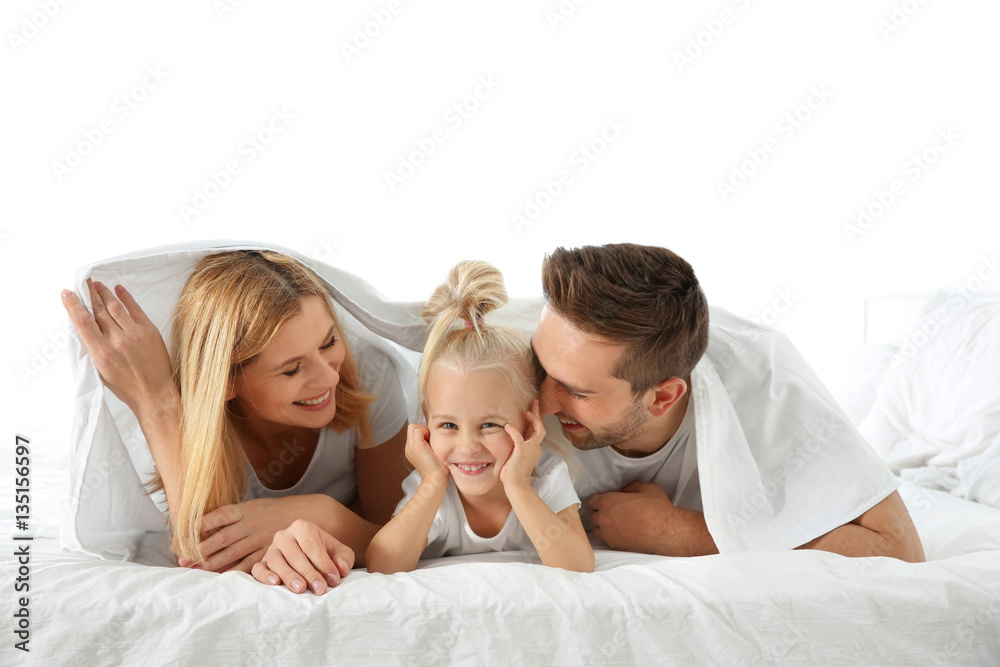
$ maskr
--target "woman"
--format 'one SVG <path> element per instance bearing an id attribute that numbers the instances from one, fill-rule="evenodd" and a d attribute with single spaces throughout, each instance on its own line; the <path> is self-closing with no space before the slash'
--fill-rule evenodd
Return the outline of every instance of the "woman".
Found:
<path id="1" fill-rule="evenodd" d="M 222 253 L 203 258 L 187 281 L 177 305 L 172 339 L 173 365 L 159 333 L 123 286 L 116 287 L 117 297 L 101 283 L 90 284 L 94 316 L 66 289 L 62 300 L 106 385 L 135 413 L 149 444 L 158 474 L 151 487 L 165 492 L 173 536 L 172 548 L 182 563 L 214 571 L 237 569 L 248 572 L 261 559 L 275 532 L 300 519 L 308 519 L 336 538 L 330 554 L 342 567 L 327 578 L 334 586 L 355 552 L 362 557 L 372 536 L 391 514 L 401 495 L 401 481 L 408 473 L 403 452 L 406 434 L 405 403 L 391 363 L 374 364 L 385 369 L 364 392 L 351 351 L 347 346 L 322 283 L 309 269 L 281 253 L 249 250 Z M 360 352 L 365 359 L 382 353 L 366 346 Z"/>

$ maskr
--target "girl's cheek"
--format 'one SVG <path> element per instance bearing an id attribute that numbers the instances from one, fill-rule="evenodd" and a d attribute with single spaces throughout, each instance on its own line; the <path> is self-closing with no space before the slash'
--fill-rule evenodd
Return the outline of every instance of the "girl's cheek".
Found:
<path id="1" fill-rule="evenodd" d="M 495 449 L 498 459 L 506 460 L 511 454 L 514 448 L 514 443 L 511 437 L 504 431 L 499 433 L 495 443 Z"/>
<path id="2" fill-rule="evenodd" d="M 433 433 L 429 436 L 428 440 L 432 453 L 441 460 L 445 460 L 447 453 L 447 446 L 445 445 L 444 438 L 436 437 Z"/>

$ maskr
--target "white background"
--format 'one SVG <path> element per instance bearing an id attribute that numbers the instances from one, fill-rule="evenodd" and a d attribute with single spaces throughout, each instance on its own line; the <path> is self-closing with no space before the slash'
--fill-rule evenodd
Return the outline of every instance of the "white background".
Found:
<path id="1" fill-rule="evenodd" d="M 424 299 L 458 259 L 484 258 L 503 270 L 514 295 L 538 295 L 540 259 L 554 247 L 623 241 L 665 245 L 692 262 L 710 300 L 748 318 L 763 318 L 786 332 L 827 380 L 834 378 L 846 354 L 862 342 L 863 300 L 872 295 L 929 293 L 937 288 L 966 285 L 1000 249 L 996 202 L 1000 56 L 1000 4 L 983 0 L 951 3 L 877 0 L 811 3 L 782 0 L 695 3 L 572 1 L 480 3 L 438 0 L 358 2 L 71 2 L 6 0 L 0 18 L 0 134 L 0 262 L 4 292 L 3 430 L 64 443 L 68 436 L 72 390 L 62 333 L 67 323 L 58 295 L 80 265 L 148 246 L 212 238 L 269 241 L 316 256 L 365 277 L 392 299 Z M 393 190 L 385 178 L 440 128 L 444 140 Z M 867 229 L 846 230 L 895 181 L 904 189 Z M 241 170 L 223 188 L 212 188 L 212 176 L 234 159 Z M 538 198 L 563 169 L 573 180 L 555 199 Z M 277 108 L 295 116 L 279 133 L 265 131 Z M 514 224 L 531 200 L 547 205 L 525 225 Z M 749 176 L 724 198 L 719 189 L 741 167 Z M 195 207 L 197 190 L 211 201 L 186 221 L 181 206 Z M 595 140 L 609 121 L 622 128 L 610 144 Z M 909 161 L 927 150 L 934 162 L 922 170 Z M 579 148 L 593 142 L 595 154 L 584 170 Z M 268 142 L 250 158 L 249 136 Z M 772 147 L 761 167 L 745 161 Z M 472 107 L 458 125 L 453 105 Z M 478 86 L 481 79 L 497 82 L 493 92 Z"/>

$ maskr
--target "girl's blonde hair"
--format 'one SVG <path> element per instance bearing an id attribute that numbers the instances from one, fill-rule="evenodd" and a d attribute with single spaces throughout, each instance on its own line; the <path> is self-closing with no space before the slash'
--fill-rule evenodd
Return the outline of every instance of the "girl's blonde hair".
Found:
<path id="1" fill-rule="evenodd" d="M 501 272 L 486 261 L 461 261 L 451 269 L 445 282 L 436 288 L 424 306 L 422 316 L 429 324 L 429 331 L 418 373 L 419 400 L 426 410 L 425 394 L 428 379 L 434 367 L 443 367 L 463 375 L 478 371 L 494 372 L 505 379 L 519 404 L 528 408 L 532 400 L 538 397 L 540 384 L 530 345 L 524 336 L 511 329 L 486 323 L 485 317 L 506 303 L 508 299 Z M 575 472 L 576 462 L 567 444 L 547 435 L 543 443 L 561 455 Z"/>
<path id="2" fill-rule="evenodd" d="M 357 428 L 361 445 L 371 444 L 371 431 L 367 406 L 376 398 L 362 390 L 355 360 L 336 318 L 323 283 L 312 271 L 287 255 L 271 251 L 241 250 L 211 255 L 201 260 L 184 286 L 175 313 L 171 344 L 174 380 L 180 391 L 182 410 L 181 437 L 181 489 L 179 503 L 169 509 L 176 518 L 171 547 L 176 554 L 199 560 L 200 525 L 204 514 L 222 506 L 242 501 L 247 489 L 247 457 L 242 446 L 226 396 L 241 370 L 254 362 L 285 323 L 301 311 L 303 299 L 318 296 L 336 325 L 347 354 L 339 370 L 340 379 L 335 391 L 336 415 L 328 426 L 338 431 Z M 152 492 L 164 488 L 158 475 L 151 484 Z"/>

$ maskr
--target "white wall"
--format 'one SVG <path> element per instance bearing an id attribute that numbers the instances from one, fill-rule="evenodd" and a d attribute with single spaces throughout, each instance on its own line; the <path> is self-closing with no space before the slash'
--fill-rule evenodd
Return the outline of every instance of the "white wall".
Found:
<path id="1" fill-rule="evenodd" d="M 6 290 L 2 400 L 12 432 L 69 425 L 71 383 L 63 357 L 51 361 L 65 323 L 58 294 L 81 264 L 142 247 L 198 238 L 239 238 L 270 241 L 324 258 L 365 276 L 392 298 L 423 299 L 456 260 L 480 256 L 501 267 L 514 294 L 537 294 L 539 260 L 556 245 L 631 241 L 670 246 L 693 263 L 711 300 L 747 317 L 761 317 L 782 292 L 792 294 L 792 307 L 775 319 L 826 378 L 836 373 L 844 354 L 861 342 L 863 298 L 875 294 L 923 292 L 966 283 L 1000 248 L 996 201 L 1000 51 L 996 33 L 1000 4 L 983 0 L 960 3 L 875 0 L 817 4 L 787 0 L 692 3 L 529 1 L 310 2 L 214 1 L 158 3 L 7 0 L 0 19 L 5 38 L 0 50 L 0 274 Z M 520 227 L 510 219 L 565 169 L 573 181 L 537 218 Z M 390 190 L 385 175 L 422 140 L 445 138 L 402 185 Z M 844 228 L 898 178 L 902 193 L 868 229 L 851 238 Z M 231 159 L 241 169 L 204 210 L 186 220 L 181 211 Z M 718 188 L 749 155 L 771 149 L 765 163 L 724 199 Z M 243 142 L 266 127 L 278 108 L 295 117 L 254 157 Z M 484 97 L 461 123 L 449 108 L 475 92 L 483 77 L 497 83 Z M 608 124 L 613 141 L 593 162 L 574 153 Z M 380 14 L 386 25 L 350 58 L 343 49 Z M 937 160 L 924 171 L 907 162 L 927 149 Z M 72 150 L 89 153 L 78 166 L 58 167 Z M 799 111 L 795 128 L 784 116 Z"/>

